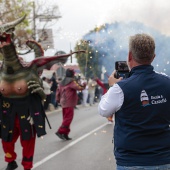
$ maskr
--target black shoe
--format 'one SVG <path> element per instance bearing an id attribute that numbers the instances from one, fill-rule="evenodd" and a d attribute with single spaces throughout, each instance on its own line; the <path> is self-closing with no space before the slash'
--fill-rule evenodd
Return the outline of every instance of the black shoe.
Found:
<path id="1" fill-rule="evenodd" d="M 63 135 L 64 140 L 71 140 L 73 139 L 68 136 L 69 135 L 64 134 Z"/>
<path id="2" fill-rule="evenodd" d="M 63 136 L 63 134 L 61 134 L 58 132 L 54 133 L 61 139 L 65 140 Z"/>
<path id="3" fill-rule="evenodd" d="M 13 162 L 9 162 L 7 166 L 6 170 L 15 170 L 18 166 L 16 162 L 17 161 L 11 161 Z"/>

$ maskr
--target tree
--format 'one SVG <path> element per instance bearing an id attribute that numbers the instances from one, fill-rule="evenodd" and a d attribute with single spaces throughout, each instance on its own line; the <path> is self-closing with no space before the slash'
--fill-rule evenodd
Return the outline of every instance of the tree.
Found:
<path id="1" fill-rule="evenodd" d="M 79 44 L 79 46 L 77 43 L 75 50 L 86 50 L 86 53 L 82 53 L 76 54 L 77 61 L 79 64 L 80 69 L 82 73 L 83 73 L 86 78 L 95 77 L 100 77 L 101 73 L 101 66 L 99 62 L 100 58 L 100 53 L 99 53 L 97 48 L 93 46 L 90 46 L 89 42 L 88 41 L 86 45 Z M 81 41 L 83 41 L 82 39 Z"/>
<path id="2" fill-rule="evenodd" d="M 100 77 L 101 73 L 101 66 L 99 62 L 100 60 L 100 53 L 97 46 L 97 38 L 96 40 L 95 36 L 97 37 L 98 36 L 98 32 L 103 28 L 103 26 L 99 28 L 98 27 L 94 28 L 94 30 L 89 32 L 86 36 L 91 35 L 89 34 L 93 34 L 95 35 L 93 41 L 92 39 L 88 39 L 84 37 L 84 39 L 80 40 L 80 42 L 76 44 L 75 50 L 85 50 L 86 52 L 87 53 L 82 53 L 76 54 L 77 61 L 79 64 L 80 69 L 82 73 L 83 73 L 86 78 L 89 78 L 93 76 L 96 77 Z"/>
<path id="3" fill-rule="evenodd" d="M 48 2 L 49 1 L 36 0 L 36 3 L 35 0 L 33 2 L 33 39 L 34 39 L 41 44 L 43 49 L 45 50 L 51 47 L 54 48 L 53 37 L 52 31 L 51 27 L 50 29 L 48 28 L 52 26 L 59 20 L 57 19 L 61 18 L 58 5 L 53 4 L 49 5 Z M 37 24 L 41 26 L 37 29 Z M 36 20 L 37 22 L 39 18 L 39 22 L 37 23 Z"/>
<path id="4" fill-rule="evenodd" d="M 22 0 L 2 0 L 0 1 L 1 7 L 1 23 L 7 23 L 15 20 L 24 15 L 25 15 L 29 16 L 31 12 L 32 8 L 32 4 L 31 3 L 26 1 L 27 0 L 20 1 Z M 32 33 L 30 26 L 29 28 L 30 24 L 29 17 L 27 17 L 22 23 L 17 26 L 15 31 L 16 37 L 15 35 L 14 40 L 19 47 L 21 46 L 22 42 L 30 37 Z"/>
<path id="5" fill-rule="evenodd" d="M 37 1 L 39 0 L 37 0 L 35 4 L 35 0 L 34 1 L 22 0 L 0 0 L 0 11 L 1 9 L 0 16 L 0 23 L 5 23 L 13 21 L 19 18 L 24 15 L 26 15 L 27 16 L 25 20 L 15 28 L 15 33 L 14 40 L 15 44 L 18 49 L 23 49 L 27 48 L 25 45 L 25 41 L 29 39 L 35 39 L 35 32 L 36 27 L 34 27 L 34 21 L 41 16 L 42 17 L 50 17 L 48 16 L 55 18 L 55 16 L 59 18 L 59 9 L 57 5 L 50 6 L 48 5 L 44 5 L 46 4 L 45 0 Z M 48 20 L 43 21 L 44 25 L 42 31 L 47 27 Z M 36 3 L 36 7 L 35 5 Z"/>

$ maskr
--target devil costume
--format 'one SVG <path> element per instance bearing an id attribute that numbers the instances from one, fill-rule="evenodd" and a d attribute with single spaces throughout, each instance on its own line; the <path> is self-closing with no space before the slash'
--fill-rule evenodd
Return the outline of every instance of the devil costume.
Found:
<path id="1" fill-rule="evenodd" d="M 6 98 L 1 96 L 0 107 L 0 112 L 3 114 L 0 114 L 1 126 L 2 130 L 1 135 L 3 148 L 6 154 L 5 155 L 5 159 L 7 162 L 11 162 L 15 160 L 17 156 L 13 149 L 14 148 L 11 148 L 15 143 L 19 136 L 21 136 L 20 140 L 23 147 L 23 156 L 22 165 L 23 165 L 25 169 L 29 169 L 33 166 L 32 165 L 34 150 L 36 133 L 38 137 L 42 136 L 46 134 L 45 127 L 45 118 L 46 116 L 41 102 L 41 98 L 36 94 L 32 94 L 28 96 L 23 98 L 13 98 L 15 99 Z"/>
<path id="2" fill-rule="evenodd" d="M 0 66 L 0 95 L 1 93 L 0 102 L 0 135 L 2 139 L 2 144 L 5 155 L 5 160 L 8 164 L 6 170 L 16 169 L 18 166 L 15 160 L 17 156 L 14 150 L 15 143 L 20 135 L 21 139 L 21 144 L 23 148 L 22 154 L 23 154 L 22 164 L 25 170 L 30 170 L 33 165 L 33 158 L 36 133 L 38 137 L 46 134 L 45 127 L 45 113 L 42 104 L 42 100 L 45 99 L 45 95 L 43 91 L 41 78 L 39 77 L 39 73 L 42 73 L 43 69 L 50 69 L 52 65 L 59 62 L 61 63 L 65 63 L 70 55 L 80 52 L 85 52 L 83 51 L 79 51 L 68 54 L 58 55 L 56 56 L 44 57 L 44 52 L 41 47 L 37 42 L 30 40 L 26 42 L 27 46 L 34 50 L 35 54 L 35 59 L 30 62 L 25 62 L 18 56 L 13 40 L 13 32 L 16 26 L 24 20 L 26 16 L 24 16 L 12 22 L 6 24 L 0 25 L 0 50 L 2 54 L 3 58 L 3 62 Z"/>
<path id="3" fill-rule="evenodd" d="M 22 127 L 21 132 L 21 136 L 22 140 L 29 140 L 34 134 L 33 132 L 35 128 L 38 137 L 42 136 L 46 134 L 45 127 L 45 118 L 46 116 L 39 96 L 35 94 L 30 94 L 32 95 L 22 98 L 16 98 L 12 99 L 4 97 L 1 96 L 0 113 L 1 111 L 0 117 L 2 129 L 1 137 L 4 141 L 8 142 L 12 141 L 13 136 L 14 122 L 16 115 L 19 120 L 20 126 Z M 32 126 L 30 120 L 33 120 L 33 124 Z"/>
<path id="4" fill-rule="evenodd" d="M 61 104 L 63 116 L 63 120 L 61 125 L 57 131 L 56 134 L 59 138 L 66 140 L 69 140 L 72 139 L 68 137 L 68 135 L 70 131 L 70 125 L 73 119 L 74 115 L 74 107 L 76 106 L 78 98 L 77 93 L 77 91 L 81 91 L 81 90 L 85 89 L 86 85 L 82 85 L 75 81 L 74 74 L 74 70 L 70 69 L 67 69 L 66 72 L 66 76 L 59 84 L 56 95 L 57 102 Z"/>

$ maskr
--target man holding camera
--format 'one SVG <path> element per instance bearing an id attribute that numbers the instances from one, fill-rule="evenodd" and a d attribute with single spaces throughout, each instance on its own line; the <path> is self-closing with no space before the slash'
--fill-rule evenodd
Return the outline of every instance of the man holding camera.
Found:
<path id="1" fill-rule="evenodd" d="M 115 78 L 115 70 L 108 79 L 110 87 L 107 93 L 102 98 L 98 107 L 99 114 L 105 117 L 115 114 L 114 141 L 114 153 L 116 160 L 117 170 L 165 170 L 170 169 L 170 77 L 155 72 L 153 67 L 151 64 L 155 57 L 155 43 L 153 38 L 146 34 L 137 34 L 130 37 L 129 44 L 129 50 L 127 63 L 130 70 L 129 78 Z"/>

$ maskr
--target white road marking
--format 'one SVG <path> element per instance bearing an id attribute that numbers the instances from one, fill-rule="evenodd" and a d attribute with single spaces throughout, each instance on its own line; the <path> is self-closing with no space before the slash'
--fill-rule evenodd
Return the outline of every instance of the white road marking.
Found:
<path id="1" fill-rule="evenodd" d="M 34 164 L 33 168 L 31 169 L 34 169 L 39 166 L 51 159 L 57 155 L 61 153 L 74 145 L 90 135 L 102 128 L 108 124 L 109 123 L 106 123 L 93 130 L 88 133 L 87 133 L 74 141 L 70 143 L 61 149 L 49 155 L 40 161 Z"/>

